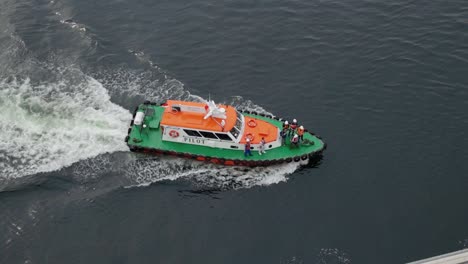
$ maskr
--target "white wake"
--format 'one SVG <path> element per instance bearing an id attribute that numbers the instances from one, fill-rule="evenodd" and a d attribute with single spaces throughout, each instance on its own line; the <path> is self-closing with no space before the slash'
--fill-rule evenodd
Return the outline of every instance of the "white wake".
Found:
<path id="1" fill-rule="evenodd" d="M 6 178 L 14 178 L 36 173 L 57 170 L 78 161 L 96 156 L 103 153 L 128 150 L 122 139 L 126 134 L 131 115 L 128 110 L 112 103 L 106 89 L 99 83 L 90 77 L 86 77 L 83 82 L 71 87 L 65 82 L 32 85 L 29 80 L 5 79 L 0 81 L 0 129 L 1 133 L 0 142 L 0 176 Z"/>

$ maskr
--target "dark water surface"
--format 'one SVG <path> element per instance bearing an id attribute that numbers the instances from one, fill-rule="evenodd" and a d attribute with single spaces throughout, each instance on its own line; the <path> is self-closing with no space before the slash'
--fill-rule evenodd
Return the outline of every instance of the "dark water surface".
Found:
<path id="1" fill-rule="evenodd" d="M 468 3 L 462 0 L 444 1 L 398 1 L 234 0 L 230 1 L 68 0 L 1 0 L 0 9 L 0 263 L 380 263 L 402 263 L 468 247 L 468 87 Z M 316 168 L 298 168 L 294 164 L 257 169 L 226 168 L 173 158 L 143 156 L 128 152 L 124 140 L 133 107 L 143 99 L 162 100 L 169 98 L 195 100 L 210 96 L 217 101 L 297 119 L 308 128 L 323 136 L 329 147 Z"/>

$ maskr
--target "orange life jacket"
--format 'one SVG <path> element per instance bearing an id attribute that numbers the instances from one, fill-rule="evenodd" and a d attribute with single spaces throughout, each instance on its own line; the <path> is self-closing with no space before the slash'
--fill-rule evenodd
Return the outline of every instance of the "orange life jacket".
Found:
<path id="1" fill-rule="evenodd" d="M 304 129 L 302 129 L 298 128 L 297 130 L 297 134 L 300 136 L 302 136 L 304 133 Z"/>

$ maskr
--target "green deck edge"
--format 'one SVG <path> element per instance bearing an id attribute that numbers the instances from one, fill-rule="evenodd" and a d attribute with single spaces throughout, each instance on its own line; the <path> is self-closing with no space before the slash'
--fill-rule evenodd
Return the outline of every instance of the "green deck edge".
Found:
<path id="1" fill-rule="evenodd" d="M 213 158 L 219 158 L 237 160 L 246 160 L 259 161 L 292 158 L 316 152 L 322 151 L 325 145 L 323 141 L 310 133 L 304 133 L 304 140 L 308 140 L 315 143 L 312 145 L 301 145 L 298 147 L 291 147 L 289 143 L 290 136 L 286 138 L 286 145 L 284 146 L 272 149 L 266 149 L 266 154 L 259 155 L 256 149 L 252 150 L 253 156 L 244 157 L 244 149 L 239 149 L 235 150 L 214 148 L 206 146 L 193 145 L 182 143 L 163 141 L 161 135 L 161 128 L 159 124 L 165 108 L 161 106 L 147 105 L 140 105 L 138 112 L 144 112 L 144 107 L 150 107 L 154 109 L 154 113 L 152 117 L 146 116 L 143 123 L 148 127 L 141 129 L 141 126 L 132 125 L 127 145 L 130 147 L 136 147 L 154 149 L 165 151 L 174 151 L 180 153 L 187 153 L 191 155 L 200 155 Z M 269 122 L 282 129 L 282 122 L 274 119 L 257 115 L 242 113 L 246 116 L 249 116 Z"/>

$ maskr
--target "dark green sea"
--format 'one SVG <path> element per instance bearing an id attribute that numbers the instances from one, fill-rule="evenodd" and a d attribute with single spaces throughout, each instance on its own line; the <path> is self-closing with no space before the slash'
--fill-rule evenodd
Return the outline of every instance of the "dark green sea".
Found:
<path id="1" fill-rule="evenodd" d="M 440 1 L 320 0 L 0 0 L 0 264 L 153 263 L 378 264 L 404 263 L 468 247 L 468 2 L 464 0 Z M 292 119 L 296 118 L 308 129 L 322 136 L 328 147 L 318 165 L 301 168 L 294 163 L 266 168 L 224 167 L 171 157 L 149 156 L 129 152 L 124 140 L 134 107 L 144 100 L 161 101 L 168 99 L 197 100 L 210 98 L 217 102 Z"/>

